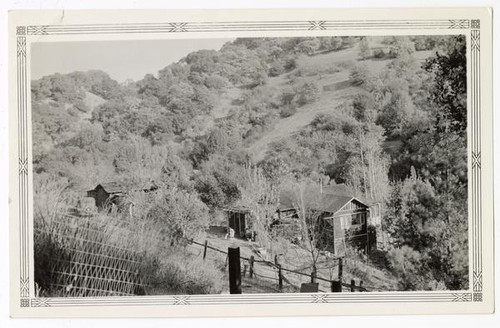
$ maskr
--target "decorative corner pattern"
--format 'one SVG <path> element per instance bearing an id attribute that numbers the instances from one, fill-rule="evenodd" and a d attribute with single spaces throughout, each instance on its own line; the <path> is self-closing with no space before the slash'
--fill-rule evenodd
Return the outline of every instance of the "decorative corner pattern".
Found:
<path id="1" fill-rule="evenodd" d="M 169 32 L 186 32 L 188 31 L 186 27 L 187 25 L 187 23 L 171 23 L 169 24 L 171 28 Z"/>
<path id="2" fill-rule="evenodd" d="M 470 25 L 469 26 L 469 21 L 468 19 L 465 19 L 461 20 L 449 20 L 450 24 L 449 28 L 452 29 L 468 29 Z"/>
<path id="3" fill-rule="evenodd" d="M 326 30 L 326 29 L 325 25 L 326 21 L 311 21 L 309 22 L 311 26 L 310 25 L 309 30 Z"/>
<path id="4" fill-rule="evenodd" d="M 16 29 L 16 35 L 21 36 L 27 35 L 26 34 L 26 27 L 24 26 L 17 26 Z"/>
<path id="5" fill-rule="evenodd" d="M 471 34 L 471 50 L 479 52 L 480 50 L 480 35 L 479 30 L 473 30 Z"/>
<path id="6" fill-rule="evenodd" d="M 21 278 L 20 283 L 20 296 L 23 297 L 29 297 L 29 278 L 25 277 L 26 278 Z"/>
<path id="7" fill-rule="evenodd" d="M 481 166 L 481 154 L 479 151 L 478 153 L 472 152 L 472 168 L 480 168 Z"/>
<path id="8" fill-rule="evenodd" d="M 478 19 L 473 19 L 475 20 L 471 20 L 471 28 L 474 29 L 480 29 L 480 20 Z"/>
<path id="9" fill-rule="evenodd" d="M 17 38 L 17 56 L 25 58 L 26 56 L 26 37 L 22 36 L 21 36 Z"/>
<path id="10" fill-rule="evenodd" d="M 174 299 L 173 305 L 190 305 L 189 299 L 191 298 L 188 296 L 175 296 Z"/>
<path id="11" fill-rule="evenodd" d="M 21 299 L 20 302 L 20 306 L 23 307 L 30 307 L 30 300 L 28 299 Z"/>
<path id="12" fill-rule="evenodd" d="M 454 297 L 452 301 L 455 302 L 468 302 L 472 301 L 472 294 L 470 293 L 457 293 L 452 295 L 454 296 Z"/>
<path id="13" fill-rule="evenodd" d="M 478 272 L 474 272 L 473 275 L 473 290 L 474 292 L 478 292 L 482 291 L 482 272 L 480 271 Z"/>
<path id="14" fill-rule="evenodd" d="M 312 296 L 313 298 L 312 303 L 328 303 L 327 296 L 329 295 L 325 294 L 313 294 Z"/>
<path id="15" fill-rule="evenodd" d="M 34 298 L 32 299 L 31 300 L 31 307 L 50 307 L 49 300 L 51 299 L 47 298 Z"/>
<path id="16" fill-rule="evenodd" d="M 47 35 L 47 26 L 45 25 L 42 25 L 38 26 L 28 26 L 27 29 L 27 34 L 30 35 Z"/>
<path id="17" fill-rule="evenodd" d="M 22 174 L 27 175 L 28 173 L 28 160 L 27 158 L 23 159 L 20 158 L 19 161 L 19 174 Z"/>

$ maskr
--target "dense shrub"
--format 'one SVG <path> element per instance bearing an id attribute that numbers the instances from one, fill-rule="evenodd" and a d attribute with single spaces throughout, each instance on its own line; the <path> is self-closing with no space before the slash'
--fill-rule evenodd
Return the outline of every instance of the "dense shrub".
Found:
<path id="1" fill-rule="evenodd" d="M 298 87 L 296 91 L 297 103 L 300 107 L 306 104 L 312 103 L 318 100 L 320 96 L 321 91 L 317 84 L 313 81 L 307 81 L 309 82 L 305 82 Z"/>
<path id="2" fill-rule="evenodd" d="M 290 57 L 285 60 L 284 68 L 286 71 L 290 71 L 296 68 L 297 66 L 297 62 L 295 58 L 296 57 Z"/>
<path id="3" fill-rule="evenodd" d="M 281 61 L 276 61 L 272 63 L 270 68 L 269 71 L 269 76 L 274 77 L 278 76 L 284 73 L 285 71 L 285 63 L 284 63 Z"/>
<path id="4" fill-rule="evenodd" d="M 403 57 L 411 55 L 415 52 L 415 46 L 413 42 L 407 37 L 396 37 L 394 42 L 391 46 L 389 50 L 389 56 L 393 58 Z"/>
<path id="5" fill-rule="evenodd" d="M 368 67 L 369 66 L 363 65 L 355 65 L 350 71 L 350 83 L 355 86 L 361 86 L 366 84 L 370 82 L 373 78 L 373 76 L 371 72 Z"/>
<path id="6" fill-rule="evenodd" d="M 373 51 L 373 57 L 379 59 L 384 58 L 386 55 L 383 49 L 376 49 L 374 50 Z"/>

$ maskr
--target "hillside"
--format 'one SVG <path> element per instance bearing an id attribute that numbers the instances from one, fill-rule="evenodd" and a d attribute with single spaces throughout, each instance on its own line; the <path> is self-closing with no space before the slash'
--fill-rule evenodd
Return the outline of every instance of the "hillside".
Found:
<path id="1" fill-rule="evenodd" d="M 247 228 L 257 236 L 255 243 L 272 257 L 281 255 L 283 266 L 310 273 L 314 265 L 322 276 L 335 276 L 329 251 L 338 246 L 346 249 L 344 278 L 363 281 L 374 290 L 416 290 L 463 289 L 467 282 L 467 219 L 466 93 L 465 44 L 463 36 L 347 37 L 240 38 L 226 44 L 219 50 L 198 50 L 135 82 L 120 84 L 102 71 L 76 72 L 46 76 L 31 83 L 32 102 L 34 211 L 37 225 L 49 242 L 52 238 L 50 218 L 63 214 L 63 209 L 87 206 L 98 213 L 83 191 L 106 182 L 115 187 L 109 195 L 109 210 L 99 211 L 105 223 L 111 217 L 131 228 L 139 244 L 148 239 L 153 244 L 140 248 L 163 288 L 180 293 L 190 290 L 182 282 L 186 280 L 199 282 L 194 292 L 220 292 L 223 259 L 202 266 L 198 251 L 193 252 L 184 241 L 207 237 L 215 246 L 228 247 L 224 238 L 210 236 L 209 226 L 227 227 L 227 209 L 243 209 L 249 215 Z M 365 211 L 364 216 L 353 215 L 332 218 L 339 210 L 321 202 L 324 188 L 344 184 L 348 199 L 363 199 L 361 206 Z M 296 211 L 282 232 L 271 228 L 282 220 L 277 213 L 282 191 L 298 196 L 289 209 Z M 328 229 L 330 217 L 341 230 L 338 235 L 313 241 Z M 251 243 L 241 240 L 243 251 L 249 256 Z M 43 253 L 45 245 L 43 240 L 34 246 Z M 272 267 L 261 267 L 262 272 L 272 275 Z M 304 249 L 314 255 L 310 262 Z M 381 248 L 368 254 L 373 245 Z M 269 291 L 262 284 L 257 291 Z"/>

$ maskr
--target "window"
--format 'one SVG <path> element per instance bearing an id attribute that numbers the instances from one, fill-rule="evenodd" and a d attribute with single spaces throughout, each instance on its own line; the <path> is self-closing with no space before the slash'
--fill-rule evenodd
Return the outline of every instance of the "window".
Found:
<path id="1" fill-rule="evenodd" d="M 357 214 L 353 214 L 352 217 L 352 225 L 362 225 L 366 223 L 366 213 L 359 213 Z"/>

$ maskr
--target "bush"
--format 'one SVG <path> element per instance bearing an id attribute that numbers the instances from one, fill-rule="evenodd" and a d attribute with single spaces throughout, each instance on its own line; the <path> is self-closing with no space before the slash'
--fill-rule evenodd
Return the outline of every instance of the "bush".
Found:
<path id="1" fill-rule="evenodd" d="M 402 246 L 404 247 L 391 249 L 387 254 L 387 259 L 389 263 L 389 267 L 400 280 L 399 285 L 399 289 L 404 290 L 444 290 L 446 287 L 443 282 L 439 282 L 433 279 L 425 263 L 429 260 L 424 255 L 408 246 Z"/>
<path id="2" fill-rule="evenodd" d="M 319 87 L 315 82 L 311 81 L 303 83 L 301 86 L 298 87 L 297 92 L 297 105 L 302 106 L 309 103 L 312 103 L 319 99 L 321 91 Z"/>
<path id="3" fill-rule="evenodd" d="M 293 106 L 287 106 L 281 109 L 280 114 L 281 118 L 286 118 L 291 116 L 297 113 L 297 107 L 292 105 Z"/>
<path id="4" fill-rule="evenodd" d="M 386 56 L 386 55 L 383 49 L 377 49 L 373 50 L 373 57 L 378 59 L 383 58 Z"/>
<path id="5" fill-rule="evenodd" d="M 369 82 L 372 78 L 372 74 L 369 69 L 366 65 L 356 65 L 351 69 L 350 74 L 350 83 L 355 86 L 361 86 Z"/>
<path id="6" fill-rule="evenodd" d="M 211 75 L 207 77 L 206 76 L 204 83 L 207 88 L 216 89 L 220 89 L 224 88 L 227 84 L 227 80 L 224 78 L 218 75 Z"/>
<path id="7" fill-rule="evenodd" d="M 345 48 L 349 48 L 353 47 L 356 43 L 356 38 L 352 36 L 348 36 L 344 37 L 340 37 L 342 38 L 342 46 Z"/>
<path id="8" fill-rule="evenodd" d="M 296 68 L 297 66 L 297 62 L 295 58 L 294 57 L 290 57 L 285 60 L 284 68 L 286 71 L 290 71 Z"/>
<path id="9" fill-rule="evenodd" d="M 269 76 L 274 77 L 278 76 L 284 73 L 285 71 L 285 66 L 283 62 L 278 60 L 272 63 L 270 68 L 269 71 Z"/>
<path id="10" fill-rule="evenodd" d="M 359 43 L 359 56 L 364 60 L 368 59 L 370 54 L 370 49 L 369 42 L 367 38 L 368 37 L 363 37 Z"/>
<path id="11" fill-rule="evenodd" d="M 415 46 L 413 42 L 407 37 L 396 37 L 394 42 L 389 51 L 389 55 L 391 58 L 395 58 L 404 57 L 412 55 L 415 51 Z"/>

